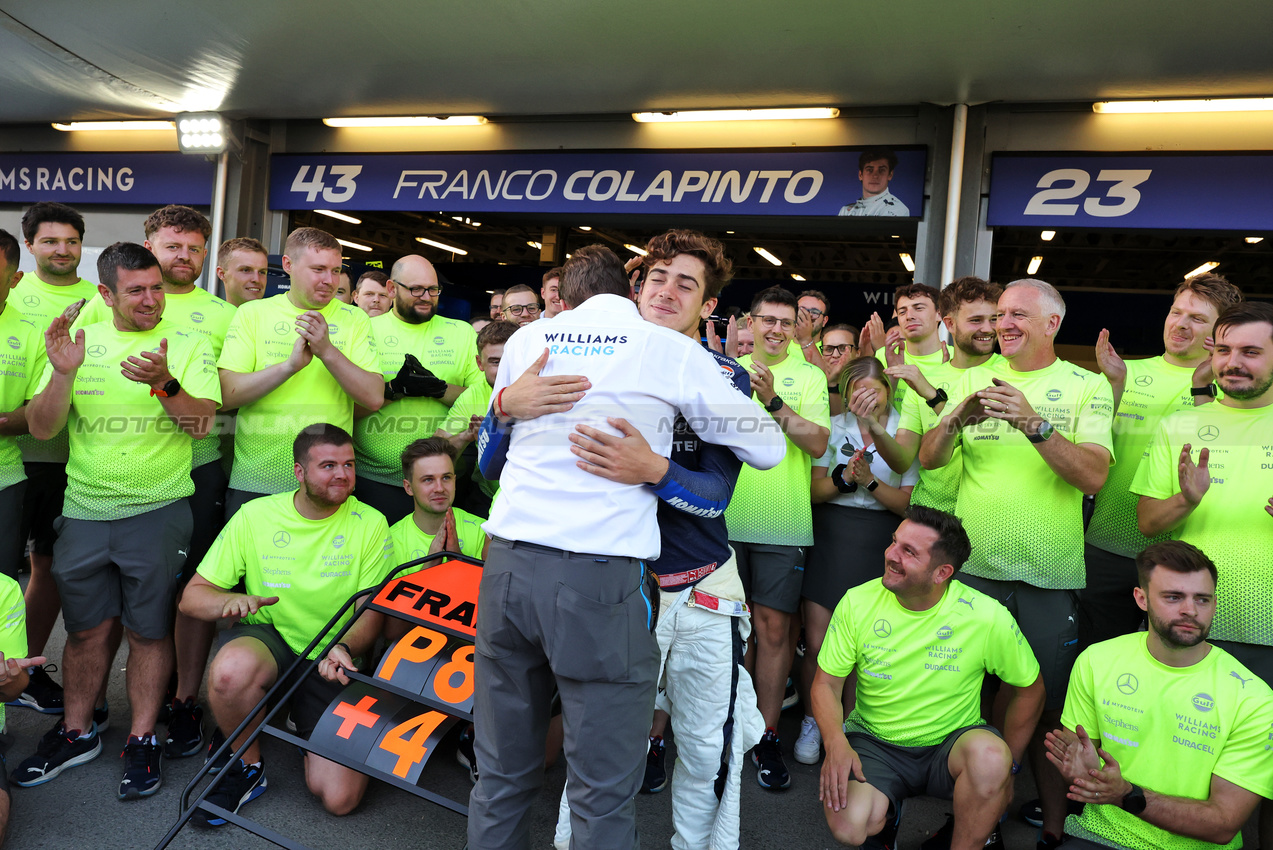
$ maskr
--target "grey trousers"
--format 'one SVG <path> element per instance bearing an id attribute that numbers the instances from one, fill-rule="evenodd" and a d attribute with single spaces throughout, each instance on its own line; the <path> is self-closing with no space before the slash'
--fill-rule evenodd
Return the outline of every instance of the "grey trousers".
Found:
<path id="1" fill-rule="evenodd" d="M 470 850 L 523 850 L 530 847 L 528 811 L 543 781 L 544 750 L 554 681 L 561 697 L 574 847 L 592 850 L 632 850 L 638 847 L 634 803 L 643 775 L 659 665 L 658 644 L 652 632 L 654 619 L 643 563 L 636 559 L 572 553 L 493 537 L 481 581 L 475 643 L 475 751 L 480 777 L 470 796 L 468 839 Z"/>

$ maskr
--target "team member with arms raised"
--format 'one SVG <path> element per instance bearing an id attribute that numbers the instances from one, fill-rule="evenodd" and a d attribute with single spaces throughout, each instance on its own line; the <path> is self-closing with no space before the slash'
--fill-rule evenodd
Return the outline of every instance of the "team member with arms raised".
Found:
<path id="1" fill-rule="evenodd" d="M 340 267 L 340 245 L 328 232 L 306 227 L 291 231 L 284 248 L 283 267 L 291 276 L 291 289 L 280 295 L 243 305 L 235 314 L 218 361 L 224 409 L 238 409 L 232 469 L 226 511 L 228 518 L 245 502 L 261 495 L 290 491 L 294 483 L 286 444 L 290 437 L 314 421 L 326 421 L 352 430 L 355 402 L 372 412 L 384 404 L 384 381 L 380 375 L 368 317 L 359 309 L 334 300 L 336 273 Z"/>
<path id="2" fill-rule="evenodd" d="M 1114 450 L 1119 460 L 1097 498 L 1091 521 L 1085 535 L 1086 586 L 1080 604 L 1080 642 L 1082 647 L 1139 629 L 1145 615 L 1134 603 L 1131 590 L 1138 584 L 1134 556 L 1150 544 L 1168 538 L 1165 532 L 1148 539 L 1138 531 L 1136 512 L 1138 497 L 1130 490 L 1148 444 L 1165 417 L 1178 410 L 1192 410 L 1195 405 L 1191 390 L 1197 367 L 1210 361 L 1209 343 L 1216 319 L 1225 308 L 1244 299 L 1241 292 L 1220 275 L 1204 274 L 1186 280 L 1178 286 L 1163 329 L 1164 353 L 1157 357 L 1125 361 L 1113 350 L 1108 331 L 1102 330 L 1096 348 L 1097 362 L 1114 389 L 1116 416 L 1114 422 Z"/>
<path id="3" fill-rule="evenodd" d="M 351 496 L 355 483 L 353 438 L 335 425 L 319 424 L 305 428 L 293 441 L 294 473 L 299 489 L 246 503 L 228 522 L 182 596 L 182 610 L 205 621 L 240 620 L 223 633 L 223 641 L 209 672 L 209 700 L 220 729 L 235 730 L 350 595 L 380 583 L 392 567 L 393 546 L 384 516 Z M 318 666 L 322 679 L 309 676 L 292 698 L 292 714 L 299 736 L 308 739 L 324 710 L 340 689 L 344 669 L 355 669 L 355 659 L 369 650 L 385 624 L 383 615 L 368 609 Z M 331 814 L 346 815 L 360 803 L 369 777 L 308 752 L 304 758 L 306 784 Z M 233 813 L 267 788 L 259 742 L 254 741 L 207 799 Z M 215 827 L 226 823 L 223 819 L 203 813 L 204 822 Z M 308 657 L 313 661 L 322 651 L 322 642 Z M 260 714 L 244 736 L 261 721 Z M 233 590 L 242 581 L 244 592 Z"/>
<path id="4" fill-rule="evenodd" d="M 938 309 L 940 294 L 936 288 L 922 284 L 909 284 L 897 288 L 894 294 L 895 309 L 899 324 L 886 333 L 878 313 L 873 313 L 862 335 L 862 354 L 872 353 L 888 367 L 913 366 L 920 373 L 925 373 L 931 368 L 941 365 L 949 359 L 949 351 L 940 338 L 941 315 Z M 893 403 L 899 412 L 910 390 L 910 381 L 898 381 Z"/>
<path id="5" fill-rule="evenodd" d="M 54 553 L 53 573 L 61 596 L 68 637 L 64 652 L 66 700 L 64 721 L 44 736 L 36 754 L 24 761 L 13 774 L 17 785 L 38 785 L 53 779 L 63 769 L 93 759 L 102 749 L 93 716 L 94 703 L 109 673 L 112 628 L 122 622 L 130 647 L 127 681 L 132 721 L 119 797 L 126 800 L 155 793 L 160 783 L 160 746 L 153 732 L 172 666 L 171 615 L 177 580 L 189 547 L 192 440 L 206 436 L 220 396 L 210 344 L 202 335 L 164 320 L 164 286 L 157 259 L 139 244 L 116 243 L 103 251 L 98 261 L 100 295 L 113 311 L 111 321 L 91 324 L 70 335 L 68 317 L 56 318 L 45 335 L 49 361 L 38 394 L 27 407 L 31 435 L 45 440 L 69 425 L 68 487 Z"/>
<path id="6" fill-rule="evenodd" d="M 1077 592 L 1084 586 L 1082 498 L 1102 488 L 1112 462 L 1112 398 L 1108 380 L 1056 357 L 1054 342 L 1065 313 L 1064 301 L 1052 285 L 1027 278 L 1008 284 L 1000 298 L 996 331 L 1004 361 L 967 369 L 954 385 L 942 421 L 923 436 L 919 458 L 926 469 L 938 469 L 951 461 L 955 445 L 961 445 L 963 469 L 956 506 L 974 547 L 962 581 L 1003 603 L 1016 619 L 1040 663 L 1048 694 L 1043 724 L 1054 729 L 1064 702 L 1065 689 L 1077 650 Z M 1031 763 L 1041 800 L 1041 850 L 1055 845 L 1062 835 L 1065 810 L 1065 785 L 1043 755 L 1042 728 L 1031 745 Z M 1007 693 L 1001 689 L 996 721 Z"/>
<path id="7" fill-rule="evenodd" d="M 1095 644 L 1080 655 L 1073 672 L 1060 727 L 1047 735 L 1048 756 L 1070 785 L 1069 798 L 1085 804 L 1081 815 L 1066 819 L 1067 849 L 1192 850 L 1241 847 L 1241 829 L 1262 798 L 1273 797 L 1273 766 L 1268 739 L 1273 723 L 1273 690 L 1231 655 L 1206 640 L 1216 611 L 1217 568 L 1203 552 L 1181 540 L 1153 544 L 1135 558 L 1140 580 L 1133 597 L 1147 616 L 1150 629 Z"/>
<path id="8" fill-rule="evenodd" d="M 1013 778 L 1043 707 L 1044 687 L 1037 661 L 1009 613 L 999 603 L 954 578 L 971 549 L 959 519 L 931 508 L 911 507 L 886 551 L 884 577 L 851 589 L 836 607 L 822 649 L 812 692 L 815 715 L 826 746 L 819 795 L 831 834 L 844 844 L 878 847 L 894 848 L 903 800 L 923 793 L 955 801 L 951 850 L 976 850 L 984 845 L 1003 847 L 996 828 L 1012 797 Z M 981 681 L 988 672 L 1017 687 L 1008 707 L 1002 736 L 980 717 Z M 846 721 L 842 700 L 846 677 L 857 672 L 856 706 Z"/>
<path id="9" fill-rule="evenodd" d="M 476 364 L 475 334 L 469 324 L 437 315 L 437 305 L 442 289 L 432 265 L 423 256 L 411 255 L 400 258 L 392 267 L 393 309 L 371 321 L 384 382 L 384 405 L 379 411 L 358 419 L 354 430 L 359 467 L 359 499 L 383 512 L 391 523 L 412 513 L 411 499 L 402 491 L 401 452 L 416 435 L 431 435 L 443 425 L 450 407 L 465 389 L 486 381 Z"/>
<path id="10" fill-rule="evenodd" d="M 200 213 L 186 206 L 168 205 L 152 213 L 144 223 L 145 245 L 158 259 L 165 290 L 164 319 L 204 335 L 211 345 L 214 358 L 219 357 L 235 307 L 196 285 L 203 271 L 211 223 Z M 194 755 L 201 750 L 203 709 L 196 702 L 213 636 L 211 626 L 177 613 L 174 631 L 178 679 L 165 744 L 165 758 L 180 758 Z M 226 489 L 229 482 L 221 464 L 221 427 L 214 427 L 208 435 L 193 444 L 192 479 L 196 490 L 190 499 L 194 527 L 182 578 L 189 579 L 224 523 Z M 80 327 L 109 318 L 111 310 L 100 297 L 85 305 L 76 324 Z"/>

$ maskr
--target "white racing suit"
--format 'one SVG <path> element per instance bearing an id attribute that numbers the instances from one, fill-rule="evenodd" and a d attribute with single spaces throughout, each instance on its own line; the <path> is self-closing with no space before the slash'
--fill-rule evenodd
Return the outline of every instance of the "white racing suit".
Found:
<path id="1" fill-rule="evenodd" d="M 740 777 L 745 754 L 759 741 L 765 729 L 750 676 L 742 663 L 751 624 L 733 557 L 696 586 L 661 594 L 661 607 L 656 633 L 660 651 L 659 690 L 655 705 L 670 714 L 677 756 L 671 779 L 674 833 L 671 842 L 672 850 L 735 850 L 739 847 Z M 554 845 L 557 850 L 570 850 L 571 836 L 569 805 L 563 790 Z"/>

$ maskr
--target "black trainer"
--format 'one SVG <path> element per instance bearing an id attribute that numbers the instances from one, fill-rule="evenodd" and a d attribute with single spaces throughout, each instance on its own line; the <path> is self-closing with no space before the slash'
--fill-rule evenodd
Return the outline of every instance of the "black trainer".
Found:
<path id="1" fill-rule="evenodd" d="M 876 834 L 868 837 L 862 846 L 862 850 L 896 850 L 901 817 L 901 805 L 895 808 L 891 807 L 884 827 Z M 941 829 L 953 828 L 953 817 L 948 816 L 947 824 Z M 949 835 L 946 840 L 946 847 L 949 848 Z M 923 846 L 927 849 L 927 840 Z"/>
<path id="2" fill-rule="evenodd" d="M 118 796 L 120 800 L 134 800 L 152 795 L 157 792 L 161 784 L 161 747 L 155 735 L 151 734 L 143 738 L 130 735 L 121 756 L 125 761 L 124 773 L 119 788 Z"/>
<path id="3" fill-rule="evenodd" d="M 240 758 L 224 769 L 225 775 L 205 800 L 232 813 L 237 813 L 242 806 L 263 794 L 268 787 L 263 764 L 246 765 Z M 226 823 L 226 818 L 201 810 L 195 815 L 207 826 L 220 826 Z"/>
<path id="4" fill-rule="evenodd" d="M 202 707 L 192 698 L 187 698 L 184 702 L 174 699 L 171 708 L 166 741 L 164 747 L 164 757 L 172 759 L 184 758 L 195 755 L 202 750 L 203 740 L 202 720 L 204 712 Z"/>
<path id="5" fill-rule="evenodd" d="M 641 793 L 652 794 L 658 793 L 666 787 L 667 777 L 665 767 L 665 759 L 666 749 L 662 736 L 654 736 L 650 738 L 650 742 L 644 776 L 641 788 Z"/>
<path id="6" fill-rule="evenodd" d="M 60 721 L 41 738 L 35 754 L 22 761 L 12 774 L 11 779 L 13 783 L 23 787 L 31 787 L 43 784 L 57 777 L 63 770 L 84 764 L 98 756 L 101 751 L 101 739 L 94 728 L 90 736 L 81 739 L 79 730 L 67 730 L 64 723 Z"/>
<path id="7" fill-rule="evenodd" d="M 923 841 L 920 846 L 921 850 L 950 850 L 954 829 L 954 817 L 953 813 L 947 813 L 945 823 L 932 835 Z"/>
<path id="8" fill-rule="evenodd" d="M 46 714 L 62 714 L 64 709 L 63 698 L 63 688 L 49 676 L 49 672 L 55 672 L 59 669 L 54 663 L 30 668 L 28 684 L 19 697 L 7 704 L 16 707 L 27 707 Z"/>
<path id="9" fill-rule="evenodd" d="M 218 773 L 226 766 L 233 751 L 232 747 L 227 749 L 222 756 L 214 760 L 213 756 L 226 740 L 225 736 L 218 726 L 214 726 L 205 758 L 205 764 L 209 765 L 208 774 L 213 775 Z"/>
<path id="10" fill-rule="evenodd" d="M 476 785 L 479 775 L 474 750 L 474 727 L 470 724 L 462 731 L 456 751 L 456 761 L 468 769 L 471 782 Z"/>
<path id="11" fill-rule="evenodd" d="M 761 740 L 752 750 L 752 760 L 757 769 L 757 781 L 761 787 L 770 790 L 779 790 L 788 788 L 791 783 L 791 778 L 782 755 L 780 742 L 775 729 L 768 728 Z"/>

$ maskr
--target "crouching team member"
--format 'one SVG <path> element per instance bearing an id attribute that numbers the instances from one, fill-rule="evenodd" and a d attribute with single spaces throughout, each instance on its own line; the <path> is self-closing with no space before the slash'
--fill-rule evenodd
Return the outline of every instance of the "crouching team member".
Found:
<path id="1" fill-rule="evenodd" d="M 1202 551 L 1181 540 L 1149 545 L 1136 559 L 1140 585 L 1133 590 L 1136 605 L 1147 614 L 1149 629 L 1095 644 L 1080 655 L 1074 667 L 1059 729 L 1047 734 L 1048 757 L 1070 785 L 1069 799 L 1085 803 L 1081 815 L 1066 818 L 1069 849 L 1198 850 L 1242 846 L 1241 830 L 1262 798 L 1273 797 L 1268 738 L 1273 724 L 1273 692 L 1259 677 L 1219 646 L 1206 642 L 1216 611 L 1216 567 Z"/>
<path id="2" fill-rule="evenodd" d="M 827 822 L 837 841 L 858 846 L 875 836 L 869 846 L 894 848 L 903 800 L 921 794 L 954 800 L 952 850 L 978 850 L 985 845 L 1003 846 L 995 830 L 1012 797 L 1013 779 L 1043 708 L 1045 694 L 1037 660 L 1009 612 L 998 601 L 953 579 L 972 549 L 961 523 L 951 514 L 912 505 L 885 552 L 884 578 L 852 588 L 836 607 L 820 652 L 811 697 L 826 751 L 819 792 Z M 982 682 L 988 672 L 1017 688 L 1008 704 L 1003 737 L 979 717 Z M 856 706 L 846 722 L 842 705 L 845 678 L 855 671 L 858 677 Z"/>
<path id="3" fill-rule="evenodd" d="M 447 439 L 439 437 L 415 440 L 405 448 L 401 456 L 404 489 L 413 502 L 414 511 L 393 525 L 390 532 L 398 562 L 402 563 L 420 558 L 434 551 L 456 551 L 476 559 L 484 558 L 488 539 L 480 526 L 484 519 L 453 507 L 456 491 L 455 460 L 459 453 Z"/>
<path id="4" fill-rule="evenodd" d="M 738 847 L 740 776 L 745 753 L 758 742 L 765 729 L 751 681 L 742 665 L 750 619 L 723 515 L 743 464 L 730 449 L 702 442 L 682 416 L 676 416 L 671 460 L 655 454 L 641 435 L 625 420 L 614 421 L 624 436 L 613 436 L 579 424 L 573 450 L 586 471 L 622 484 L 645 485 L 660 497 L 657 512 L 662 547 L 660 557 L 649 565 L 659 577 L 661 602 L 657 630 L 661 667 L 645 788 L 657 792 L 664 784 L 662 737 L 670 714 L 677 736 L 677 758 L 673 780 L 673 849 Z M 719 294 L 733 273 L 722 244 L 693 231 L 673 230 L 649 241 L 639 307 L 642 318 L 697 340 L 700 323 L 713 313 Z M 723 374 L 746 396 L 750 394 L 749 374 L 731 358 L 712 352 Z M 569 808 L 564 793 L 554 845 L 560 850 L 569 846 Z"/>
<path id="5" fill-rule="evenodd" d="M 391 568 L 393 549 L 384 515 L 350 497 L 355 484 L 353 437 L 336 425 L 322 424 L 306 427 L 294 440 L 294 473 L 300 489 L 252 500 L 235 513 L 209 551 L 184 592 L 180 609 L 190 616 L 207 621 L 240 620 L 222 634 L 222 645 L 211 665 L 208 686 L 210 706 L 220 729 L 230 731 L 237 727 L 343 603 L 357 591 L 379 584 Z M 339 691 L 344 669 L 355 669 L 355 659 L 371 648 L 383 625 L 383 615 L 368 609 L 318 667 L 322 678 L 309 677 L 290 700 L 298 737 L 308 738 L 327 705 Z M 304 759 L 306 784 L 331 814 L 346 815 L 360 803 L 369 777 L 308 752 Z M 233 813 L 267 788 L 259 742 L 252 743 L 207 800 Z M 207 825 L 221 826 L 226 820 L 201 812 Z M 258 715 L 236 746 L 257 726 L 264 715 Z M 241 580 L 246 592 L 232 591 Z M 312 661 L 321 651 L 321 645 L 308 656 Z"/>

